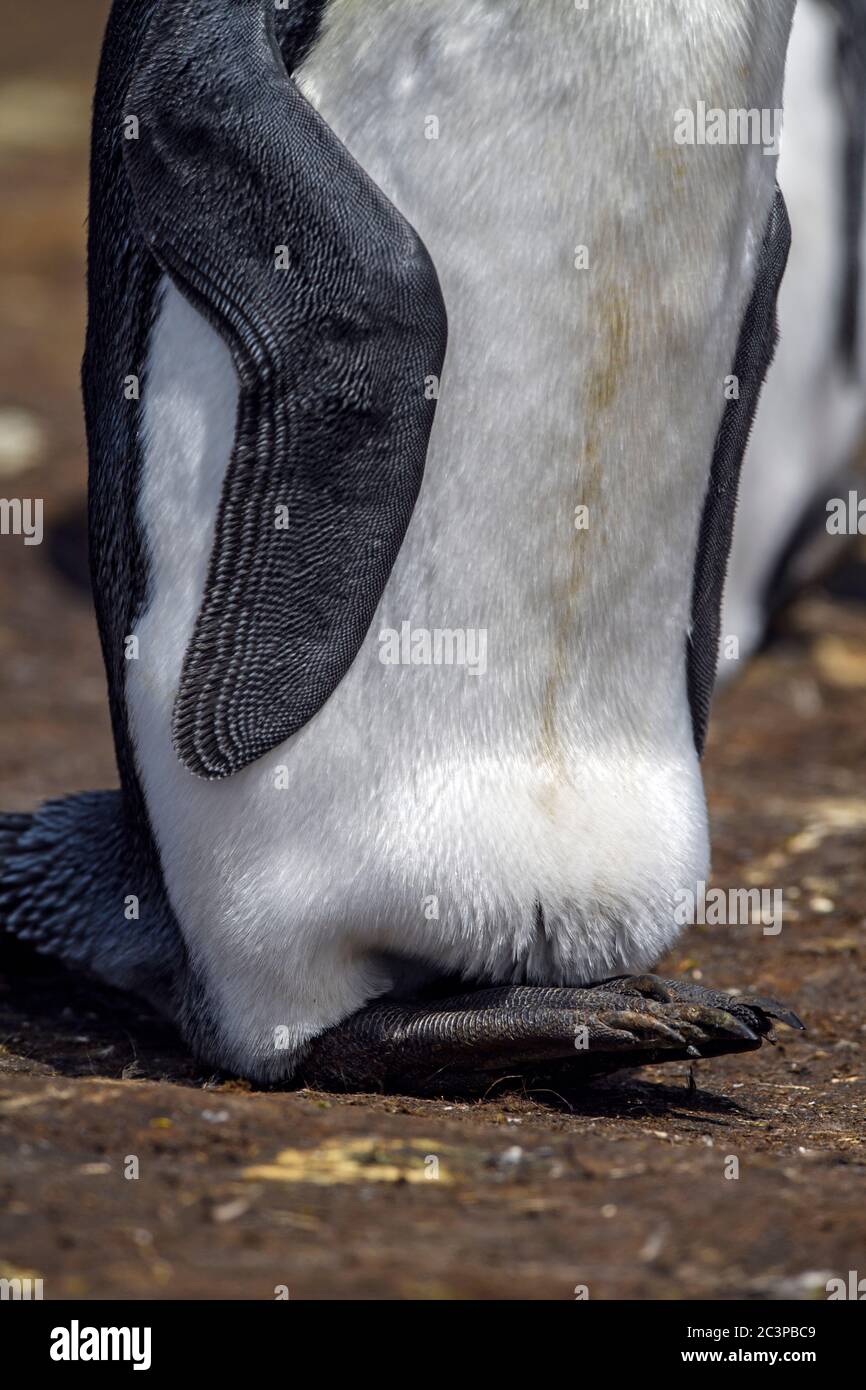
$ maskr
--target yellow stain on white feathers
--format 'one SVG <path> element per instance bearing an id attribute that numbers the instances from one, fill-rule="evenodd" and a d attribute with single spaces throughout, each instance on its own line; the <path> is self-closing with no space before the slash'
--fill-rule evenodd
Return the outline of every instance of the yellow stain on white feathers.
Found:
<path id="1" fill-rule="evenodd" d="M 601 442 L 606 421 L 614 406 L 633 351 L 629 298 L 623 290 L 613 287 L 598 299 L 593 317 L 595 329 L 591 358 L 584 377 L 582 411 L 585 424 L 585 440 L 573 497 L 569 494 L 564 512 L 570 515 L 575 501 L 588 508 L 592 516 L 592 531 L 579 534 L 569 531 L 570 551 L 563 582 L 555 585 L 552 596 L 555 615 L 550 669 L 542 699 L 540 741 L 540 757 L 549 777 L 539 799 L 547 816 L 555 818 L 558 793 L 567 780 L 564 751 L 561 739 L 559 702 L 567 681 L 569 661 L 576 633 L 578 602 L 592 536 L 605 534 L 602 518 L 602 475 Z"/>
<path id="2" fill-rule="evenodd" d="M 242 1178 L 253 1181 L 268 1181 L 326 1186 L 378 1183 L 406 1183 L 415 1184 L 431 1181 L 431 1170 L 435 1171 L 438 1184 L 451 1184 L 455 1180 L 443 1162 L 443 1146 L 434 1141 L 414 1140 L 408 1142 L 375 1138 L 328 1140 L 312 1149 L 287 1148 L 279 1152 L 272 1163 L 254 1166 L 243 1170 Z M 432 1170 L 429 1161 L 433 1157 L 437 1167 Z"/>

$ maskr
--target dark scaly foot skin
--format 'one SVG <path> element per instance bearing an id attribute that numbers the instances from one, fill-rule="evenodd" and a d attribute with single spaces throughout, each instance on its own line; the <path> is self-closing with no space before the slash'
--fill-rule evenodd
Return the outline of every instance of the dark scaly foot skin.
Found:
<path id="1" fill-rule="evenodd" d="M 372 1004 L 315 1040 L 298 1072 L 306 1084 L 330 1089 L 377 1090 L 433 1095 L 482 1092 L 502 1077 L 518 1074 L 527 1078 L 555 1074 L 561 1083 L 581 1081 L 622 1068 L 758 1049 L 776 1019 L 794 1028 L 804 1027 L 796 1016 L 775 1001 L 748 996 L 728 996 L 691 983 L 644 976 L 613 979 L 589 988 L 507 987 L 482 990 L 435 1002 L 381 1002 Z"/>

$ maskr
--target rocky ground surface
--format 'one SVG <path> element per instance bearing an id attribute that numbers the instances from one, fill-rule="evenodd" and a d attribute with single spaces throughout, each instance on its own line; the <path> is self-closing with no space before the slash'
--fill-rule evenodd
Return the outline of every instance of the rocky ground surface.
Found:
<path id="1" fill-rule="evenodd" d="M 628 1073 L 574 1092 L 510 1093 L 498 1085 L 480 1102 L 262 1091 L 202 1075 L 173 1034 L 134 1003 L 0 956 L 0 1277 L 43 1277 L 46 1297 L 272 1297 L 283 1288 L 294 1298 L 571 1299 L 584 1286 L 593 1298 L 821 1298 L 830 1275 L 866 1272 L 864 942 L 866 911 L 866 608 L 816 592 L 787 616 L 783 638 L 719 703 L 707 762 L 718 887 L 782 889 L 785 927 L 774 937 L 752 927 L 697 926 L 662 969 L 726 988 L 754 989 L 789 1000 L 809 1024 L 803 1036 L 784 1031 L 758 1054 Z M 76 587 L 85 460 L 77 383 L 82 331 L 87 105 L 104 3 L 23 7 L 0 0 L 0 174 L 7 189 L 0 232 L 0 493 L 45 498 L 46 544 L 32 548 L 13 536 L 0 541 L 0 807 L 24 809 L 49 796 L 115 782 L 101 669 L 88 597 Z"/>

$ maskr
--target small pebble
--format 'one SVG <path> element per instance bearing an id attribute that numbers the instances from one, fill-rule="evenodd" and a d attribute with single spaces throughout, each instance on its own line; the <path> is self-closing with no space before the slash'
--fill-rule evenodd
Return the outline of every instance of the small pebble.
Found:
<path id="1" fill-rule="evenodd" d="M 35 417 L 20 408 L 0 408 L 0 477 L 14 477 L 36 466 L 43 459 L 46 449 L 45 433 Z"/>
<path id="2" fill-rule="evenodd" d="M 515 1145 L 506 1150 L 499 1158 L 499 1165 L 505 1167 L 516 1167 L 522 1162 L 524 1151 L 520 1146 Z"/>
<path id="3" fill-rule="evenodd" d="M 216 1223 L 224 1224 L 236 1220 L 250 1209 L 250 1202 L 242 1198 L 238 1198 L 219 1205 L 213 1209 L 213 1218 Z"/>
<path id="4" fill-rule="evenodd" d="M 835 911 L 835 902 L 829 898 L 821 896 L 815 896 L 810 901 L 810 907 L 813 911 L 822 915 L 826 915 Z"/>

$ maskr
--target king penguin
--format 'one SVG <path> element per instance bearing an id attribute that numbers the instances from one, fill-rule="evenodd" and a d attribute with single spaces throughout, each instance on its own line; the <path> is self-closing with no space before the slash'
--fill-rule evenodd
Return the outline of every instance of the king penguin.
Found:
<path id="1" fill-rule="evenodd" d="M 94 104 L 84 396 L 88 437 L 91 567 L 122 787 L 4 817 L 0 829 L 0 913 L 5 928 L 45 952 L 160 1006 L 204 1062 L 259 1081 L 420 1088 L 485 1085 L 500 1070 L 588 1075 L 622 1066 L 757 1047 L 784 1006 L 646 974 L 683 929 L 678 901 L 708 875 L 708 831 L 700 765 L 716 663 L 720 604 L 740 460 L 775 337 L 775 302 L 790 238 L 772 152 L 755 143 L 675 139 L 678 110 L 778 108 L 794 0 L 615 0 L 587 7 L 546 0 L 114 0 Z"/>
<path id="2" fill-rule="evenodd" d="M 780 344 L 763 393 L 743 466 L 738 510 L 725 593 L 720 680 L 733 678 L 763 641 L 779 607 L 838 560 L 846 545 L 828 532 L 828 504 L 862 482 L 855 461 L 866 431 L 866 319 L 864 185 L 866 178 L 866 0 L 798 0 L 789 48 L 784 99 L 785 120 L 778 177 L 794 227 L 792 251 L 779 299 Z"/>

